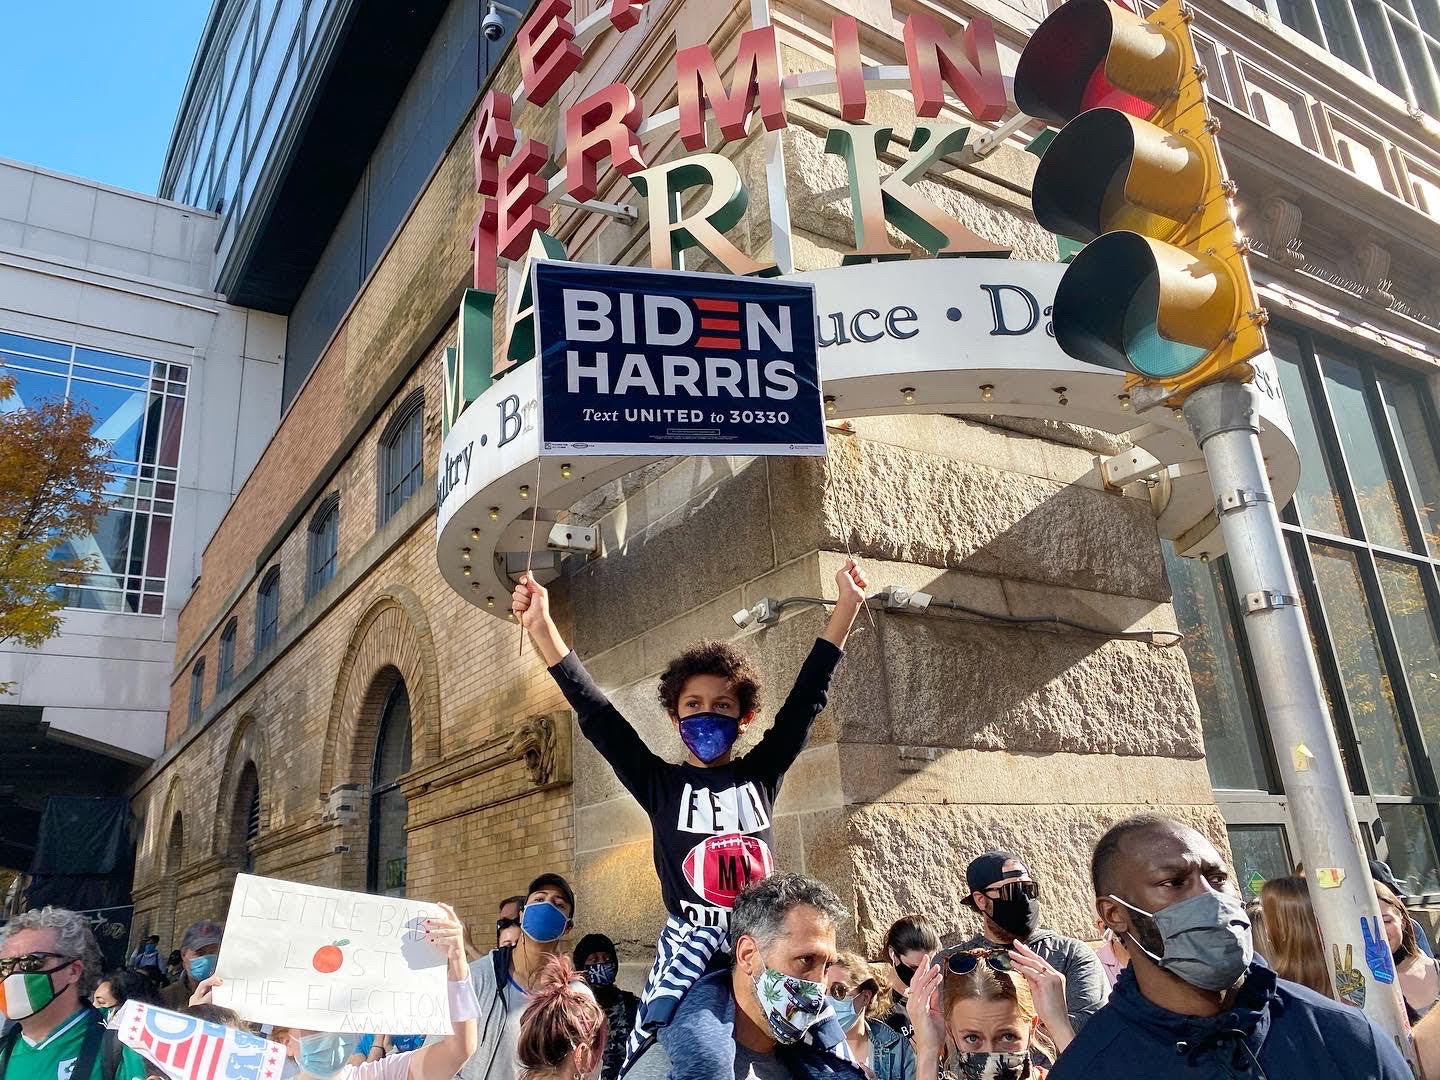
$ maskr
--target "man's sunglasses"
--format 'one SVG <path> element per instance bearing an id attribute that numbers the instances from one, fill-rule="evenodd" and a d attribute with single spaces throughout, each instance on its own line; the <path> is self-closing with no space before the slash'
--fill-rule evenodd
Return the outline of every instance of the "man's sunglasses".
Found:
<path id="1" fill-rule="evenodd" d="M 41 951 L 8 958 L 0 958 L 0 980 L 12 974 L 51 973 L 59 970 L 76 959 L 65 954 Z M 57 959 L 65 962 L 52 967 L 46 968 L 47 960 Z"/>
<path id="2" fill-rule="evenodd" d="M 851 986 L 840 983 L 832 984 L 827 991 L 834 1000 L 843 1001 L 864 991 L 868 990 L 874 993 L 878 988 L 873 981 L 868 980 L 857 986 Z"/>
<path id="3" fill-rule="evenodd" d="M 1015 899 L 1018 895 L 1030 899 L 1038 899 L 1039 891 L 1038 883 L 1031 881 L 1008 881 L 996 883 L 983 891 L 993 899 Z"/>
<path id="4" fill-rule="evenodd" d="M 979 948 L 955 952 L 948 957 L 946 965 L 949 972 L 958 976 L 968 975 L 975 970 L 979 963 L 984 962 L 994 971 L 1013 971 L 1013 964 L 1006 949 L 995 949 Z"/>
<path id="5" fill-rule="evenodd" d="M 521 925 L 521 919 L 502 917 L 497 919 L 496 924 L 497 932 L 513 927 L 517 927 Z"/>

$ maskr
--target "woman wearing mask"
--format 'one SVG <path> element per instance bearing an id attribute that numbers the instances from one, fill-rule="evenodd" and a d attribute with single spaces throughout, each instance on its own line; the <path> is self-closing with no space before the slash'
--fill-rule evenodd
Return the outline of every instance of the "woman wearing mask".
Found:
<path id="1" fill-rule="evenodd" d="M 639 1001 L 635 994 L 615 986 L 619 970 L 617 953 L 613 940 L 602 934 L 588 934 L 580 940 L 573 953 L 573 967 L 585 979 L 606 1016 L 608 1030 L 601 1080 L 616 1080 L 624 1063 L 626 1046 L 635 1022 Z"/>
<path id="2" fill-rule="evenodd" d="M 880 984 L 869 964 L 855 953 L 841 953 L 827 973 L 827 995 L 837 1021 L 845 1031 L 847 1043 L 855 1060 L 876 1080 L 915 1080 L 915 1055 L 909 1040 L 881 1021 L 869 1018 L 868 1014 L 880 994 Z"/>
<path id="3" fill-rule="evenodd" d="M 463 925 L 451 907 L 441 904 L 445 917 L 427 920 L 426 938 L 446 955 L 452 1033 L 416 1050 L 349 1064 L 362 1036 L 358 1033 L 317 1032 L 298 1028 L 276 1028 L 267 1038 L 284 1046 L 298 1067 L 298 1080 L 451 1080 L 475 1051 L 477 1043 L 477 1017 L 481 1011 L 471 983 L 464 945 Z M 190 1005 L 206 1006 L 214 987 L 223 983 L 218 976 L 210 976 L 196 990 Z"/>
<path id="4" fill-rule="evenodd" d="M 976 949 L 950 955 L 945 966 L 928 963 L 912 981 L 911 1005 L 916 1021 L 915 1047 L 917 1059 L 916 1080 L 1044 1080 L 1047 1070 L 1033 1061 L 1038 1057 L 1052 1061 L 1075 1038 L 1066 1007 L 1064 975 L 1018 941 L 1011 950 Z"/>
<path id="5" fill-rule="evenodd" d="M 1387 938 L 1404 998 L 1411 1014 L 1410 1019 L 1413 1024 L 1431 1012 L 1440 998 L 1440 970 L 1435 959 L 1426 956 L 1419 947 L 1408 911 L 1402 899 L 1384 884 L 1376 880 L 1375 886 Z"/>
<path id="6" fill-rule="evenodd" d="M 894 1003 L 889 1013 L 881 1019 L 893 1030 L 909 1039 L 913 1038 L 913 1026 L 907 1010 L 907 997 L 911 980 L 918 968 L 927 962 L 940 948 L 939 937 L 924 915 L 913 914 L 902 917 L 891 926 L 885 938 L 883 958 L 888 970 L 889 987 L 894 996 Z"/>
<path id="7" fill-rule="evenodd" d="M 1262 886 L 1259 895 L 1267 948 L 1262 953 L 1269 966 L 1281 977 L 1301 984 L 1327 997 L 1333 996 L 1324 948 L 1314 914 L 1307 882 L 1299 876 L 1271 879 Z M 1257 940 L 1256 950 L 1261 951 Z"/>
<path id="8" fill-rule="evenodd" d="M 593 990 L 577 974 L 569 959 L 554 955 L 541 972 L 521 1020 L 516 1052 L 522 1078 L 529 1080 L 592 1080 L 600 1077 L 606 1053 L 606 1018 Z"/>
<path id="9" fill-rule="evenodd" d="M 92 1002 L 105 1018 L 107 1022 L 129 1000 L 138 1000 L 144 1003 L 158 1006 L 162 1004 L 161 997 L 148 975 L 138 971 L 123 969 L 107 973 L 101 979 L 92 995 Z"/>

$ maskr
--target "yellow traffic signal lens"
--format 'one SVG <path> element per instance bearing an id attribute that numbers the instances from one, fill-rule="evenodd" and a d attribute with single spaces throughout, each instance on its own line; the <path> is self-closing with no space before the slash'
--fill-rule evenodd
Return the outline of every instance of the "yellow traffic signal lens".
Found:
<path id="1" fill-rule="evenodd" d="M 1116 109 L 1102 108 L 1087 111 L 1066 124 L 1045 151 L 1032 184 L 1032 202 L 1037 221 L 1049 231 L 1086 241 L 1112 229 L 1131 229 L 1140 233 L 1164 235 L 1196 213 L 1205 197 L 1208 176 L 1204 157 L 1195 142 Z"/>

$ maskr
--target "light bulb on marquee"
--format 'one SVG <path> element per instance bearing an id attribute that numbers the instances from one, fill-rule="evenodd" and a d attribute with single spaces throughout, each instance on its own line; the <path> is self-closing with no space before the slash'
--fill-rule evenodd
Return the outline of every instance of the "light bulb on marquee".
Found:
<path id="1" fill-rule="evenodd" d="M 489 509 L 489 516 L 492 521 L 498 520 L 499 516 L 499 507 L 495 506 L 491 506 Z"/>
<path id="2" fill-rule="evenodd" d="M 562 463 L 561 468 L 561 474 L 563 479 L 570 479 L 572 474 L 572 467 L 570 463 Z"/>
<path id="3" fill-rule="evenodd" d="M 467 547 L 468 548 L 463 548 L 461 553 L 464 561 L 468 563 L 471 559 L 471 549 Z"/>
<path id="4" fill-rule="evenodd" d="M 465 564 L 467 565 L 462 566 L 462 572 L 463 576 L 467 577 L 471 576 L 472 570 L 471 565 Z"/>
<path id="5" fill-rule="evenodd" d="M 916 397 L 916 392 L 914 387 L 905 387 L 900 390 L 904 403 L 908 405 L 915 403 Z"/>
<path id="6" fill-rule="evenodd" d="M 519 489 L 519 497 L 523 500 L 528 500 L 530 495 L 530 489 L 528 485 L 522 485 Z"/>
<path id="7" fill-rule="evenodd" d="M 833 416 L 836 410 L 836 397 L 833 395 L 825 395 L 824 400 L 825 412 L 827 416 Z"/>
<path id="8" fill-rule="evenodd" d="M 470 529 L 470 537 L 472 541 L 479 541 L 481 534 L 479 527 Z"/>
<path id="9" fill-rule="evenodd" d="M 979 387 L 982 400 L 987 402 L 992 400 L 994 391 L 994 384 L 983 384 Z"/>

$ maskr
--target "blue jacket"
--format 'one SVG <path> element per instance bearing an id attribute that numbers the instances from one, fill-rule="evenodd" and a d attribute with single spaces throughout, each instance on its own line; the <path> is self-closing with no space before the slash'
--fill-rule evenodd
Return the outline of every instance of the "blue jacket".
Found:
<path id="1" fill-rule="evenodd" d="M 916 1069 L 916 1057 L 908 1039 L 881 1021 L 869 1020 L 867 1024 L 871 1042 L 871 1068 L 878 1080 L 914 1080 Z"/>
<path id="2" fill-rule="evenodd" d="M 1295 983 L 1282 980 L 1259 960 L 1253 962 L 1231 1009 L 1217 1017 L 1199 1018 L 1180 1015 L 1156 1006 L 1143 997 L 1131 969 L 1124 969 L 1112 991 L 1108 1005 L 1099 1011 L 1060 1056 L 1048 1080 L 1129 1080 L 1160 1077 L 1191 1080 L 1243 1078 L 1247 1080 L 1412 1080 L 1412 1073 L 1398 1050 L 1359 1009 L 1339 1004 Z"/>

